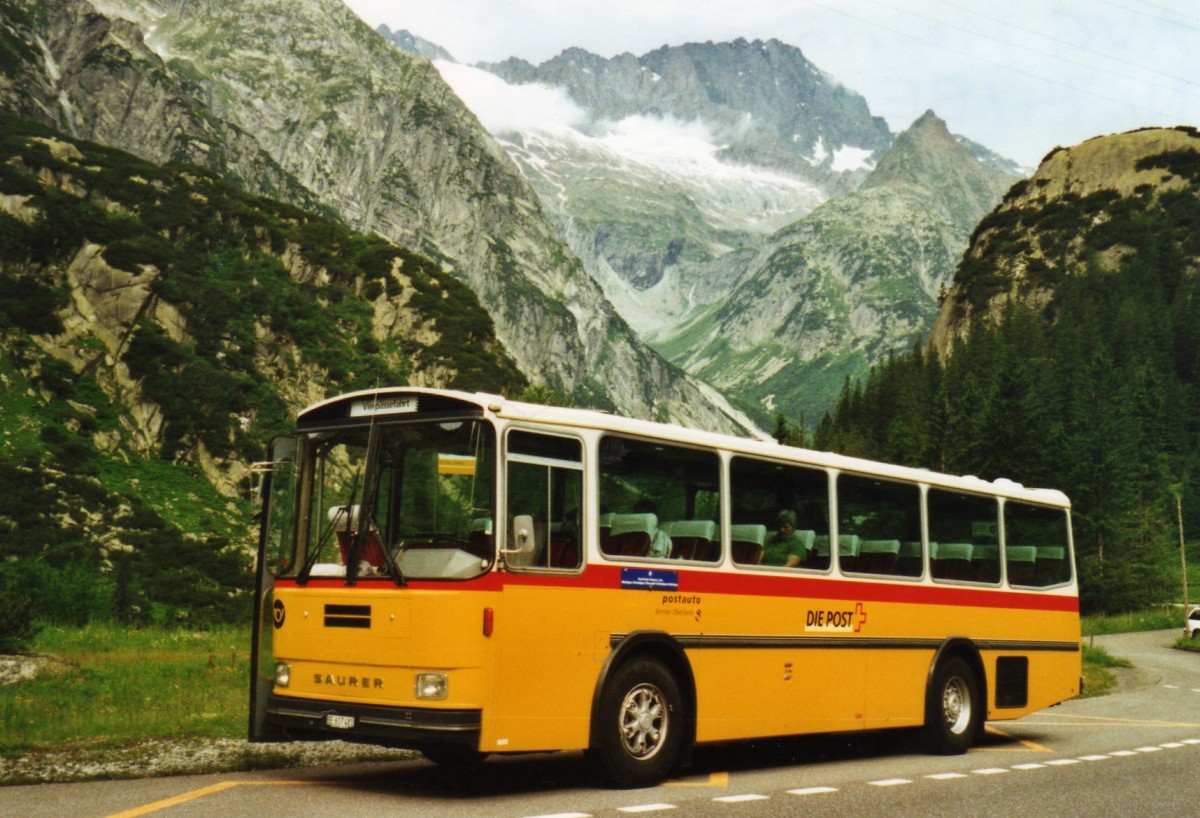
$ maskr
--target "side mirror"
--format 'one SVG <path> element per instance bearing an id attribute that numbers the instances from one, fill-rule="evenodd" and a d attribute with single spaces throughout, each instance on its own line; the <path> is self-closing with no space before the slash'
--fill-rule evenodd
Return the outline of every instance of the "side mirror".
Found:
<path id="1" fill-rule="evenodd" d="M 252 519 L 258 523 L 264 518 L 266 502 L 266 493 L 269 489 L 272 475 L 285 472 L 295 464 L 298 444 L 296 437 L 286 436 L 278 436 L 272 439 L 267 452 L 269 460 L 252 463 L 250 467 L 251 482 L 249 487 Z"/>
<path id="2" fill-rule="evenodd" d="M 516 547 L 503 549 L 501 551 L 507 558 L 508 565 L 529 565 L 534 561 L 537 550 L 536 530 L 532 515 L 517 515 L 512 518 L 512 523 L 510 543 Z"/>

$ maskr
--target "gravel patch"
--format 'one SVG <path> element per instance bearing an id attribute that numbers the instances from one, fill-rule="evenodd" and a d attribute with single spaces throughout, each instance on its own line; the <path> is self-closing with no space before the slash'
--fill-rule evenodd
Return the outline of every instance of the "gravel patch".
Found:
<path id="1" fill-rule="evenodd" d="M 0 785 L 9 785 L 108 779 L 121 779 L 367 762 L 397 761 L 419 758 L 420 753 L 339 742 L 312 742 L 277 744 L 251 744 L 245 740 L 225 739 L 182 739 L 178 740 L 149 740 L 130 746 L 114 748 L 88 747 L 32 751 L 13 758 L 0 757 Z"/>
<path id="2" fill-rule="evenodd" d="M 17 756 L 0 756 L 0 785 L 28 784 L 103 779 L 120 779 L 366 762 L 407 760 L 420 757 L 420 753 L 337 741 L 252 744 L 244 740 L 187 738 L 174 740 L 156 739 L 120 747 L 80 746 L 30 751 Z M 56 657 L 43 655 L 0 655 L 0 685 L 8 685 L 33 679 L 40 673 L 57 669 L 67 669 L 69 665 Z"/>
<path id="3" fill-rule="evenodd" d="M 0 685 L 8 685 L 31 680 L 43 671 L 57 667 L 67 667 L 66 663 L 56 657 L 43 655 L 0 655 Z"/>

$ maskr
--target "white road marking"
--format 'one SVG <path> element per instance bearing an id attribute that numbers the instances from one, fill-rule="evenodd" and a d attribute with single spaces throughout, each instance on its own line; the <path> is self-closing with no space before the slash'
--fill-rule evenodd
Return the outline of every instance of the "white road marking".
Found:
<path id="1" fill-rule="evenodd" d="M 717 797 L 712 800 L 725 803 L 733 803 L 764 800 L 768 800 L 770 796 L 757 794 L 746 794 L 740 795 Z"/>
<path id="2" fill-rule="evenodd" d="M 660 804 L 651 804 L 618 808 L 618 812 L 631 813 L 644 813 L 676 809 L 677 805 L 658 803 Z"/>
<path id="3" fill-rule="evenodd" d="M 812 795 L 819 794 L 834 793 L 838 791 L 837 788 L 831 787 L 809 787 L 800 789 L 788 790 L 789 794 L 800 795 Z"/>

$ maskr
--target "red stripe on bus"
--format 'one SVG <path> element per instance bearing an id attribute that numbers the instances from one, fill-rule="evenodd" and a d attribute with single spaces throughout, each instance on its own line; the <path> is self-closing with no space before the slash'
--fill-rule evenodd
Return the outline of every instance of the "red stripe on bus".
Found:
<path id="1" fill-rule="evenodd" d="M 678 587 L 669 591 L 629 588 L 630 593 L 711 593 L 755 597 L 782 597 L 1027 610 L 1078 612 L 1078 596 L 994 588 L 890 582 L 818 576 L 770 576 L 759 574 L 685 570 L 662 564 L 646 565 L 637 567 L 677 575 Z M 508 573 L 492 571 L 473 580 L 453 581 L 409 581 L 407 590 L 476 591 L 500 592 L 506 585 L 554 588 L 621 589 L 623 565 L 589 565 L 582 573 Z M 344 581 L 334 578 L 311 579 L 304 587 L 326 589 L 346 588 Z M 395 587 L 390 579 L 360 580 L 357 587 L 375 590 Z M 295 581 L 281 578 L 275 584 L 280 587 L 299 587 Z"/>

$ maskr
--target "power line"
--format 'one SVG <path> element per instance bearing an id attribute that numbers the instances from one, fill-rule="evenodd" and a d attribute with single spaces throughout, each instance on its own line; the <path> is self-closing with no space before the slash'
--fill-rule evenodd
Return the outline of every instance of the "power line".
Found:
<path id="1" fill-rule="evenodd" d="M 1200 18 L 1170 9 L 1165 9 L 1143 0 L 1130 0 L 1158 12 L 1175 15 L 1174 19 L 1157 14 L 1152 15 L 1155 19 L 1175 25 L 1181 25 L 1196 31 L 1200 31 Z M 1105 5 L 1138 15 L 1144 13 L 1109 0 L 1101 0 Z M 1182 20 L 1189 20 L 1194 21 L 1196 25 L 1190 25 Z"/>
<path id="2" fill-rule="evenodd" d="M 988 15 L 971 8 L 946 0 L 937 0 L 942 4 L 1025 33 L 1040 37 L 1057 44 L 1098 56 L 1110 61 L 1116 62 L 1187 85 L 1197 85 L 1194 80 L 1161 71 L 1155 68 L 1131 61 L 1115 55 L 1055 37 L 1038 30 L 1019 25 L 1010 21 Z"/>
<path id="3" fill-rule="evenodd" d="M 805 0 L 808 4 L 884 30 L 975 61 L 985 63 L 1009 72 L 1021 75 L 1080 94 L 1113 104 L 1143 111 L 1158 117 L 1173 119 L 1174 115 L 1131 101 L 1110 97 L 1055 79 L 987 58 L 976 53 L 952 47 L 942 42 L 894 28 L 878 21 L 856 15 L 841 8 L 812 0 Z"/>

